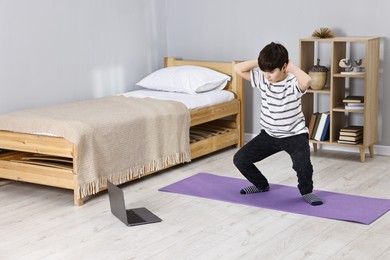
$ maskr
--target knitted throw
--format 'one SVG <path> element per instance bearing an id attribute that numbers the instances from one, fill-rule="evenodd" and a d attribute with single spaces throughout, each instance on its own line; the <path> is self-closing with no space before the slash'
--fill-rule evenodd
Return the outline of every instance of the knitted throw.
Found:
<path id="1" fill-rule="evenodd" d="M 107 180 L 119 184 L 141 176 L 146 172 L 155 171 L 177 164 L 190 161 L 190 148 L 189 133 L 190 117 L 189 110 L 182 104 L 178 102 L 157 100 L 148 98 L 136 98 L 120 96 L 110 96 L 101 98 L 84 101 L 41 108 L 31 109 L 0 115 L 0 130 L 27 133 L 46 133 L 65 138 L 77 146 L 77 156 L 73 171 L 78 180 L 78 194 L 79 198 L 97 193 L 100 186 L 106 186 Z"/>

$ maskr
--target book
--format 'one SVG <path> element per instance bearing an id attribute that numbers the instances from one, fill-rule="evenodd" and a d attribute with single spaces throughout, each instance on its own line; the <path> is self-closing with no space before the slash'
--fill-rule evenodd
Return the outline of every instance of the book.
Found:
<path id="1" fill-rule="evenodd" d="M 354 141 L 350 141 L 338 140 L 338 143 L 349 144 L 357 144 L 362 143 L 362 140 Z"/>
<path id="2" fill-rule="evenodd" d="M 364 110 L 364 106 L 357 106 L 349 105 L 345 105 L 345 109 L 348 110 Z"/>
<path id="3" fill-rule="evenodd" d="M 318 125 L 320 121 L 321 115 L 321 113 L 316 113 L 316 119 L 314 125 L 313 131 L 310 137 L 310 139 L 314 139 L 315 135 L 317 131 Z"/>
<path id="4" fill-rule="evenodd" d="M 309 131 L 309 138 L 312 138 L 312 136 L 316 120 L 317 117 L 319 113 L 315 113 L 311 115 L 308 129 Z"/>
<path id="5" fill-rule="evenodd" d="M 346 141 L 357 141 L 363 139 L 363 135 L 361 134 L 362 135 L 354 136 L 345 136 L 341 135 L 339 136 L 339 140 Z"/>
<path id="6" fill-rule="evenodd" d="M 356 132 L 363 131 L 363 126 L 350 125 L 350 126 L 345 127 L 340 129 L 340 131 L 347 132 Z"/>
<path id="7" fill-rule="evenodd" d="M 364 103 L 364 96 L 346 96 L 343 100 L 344 103 Z"/>
<path id="8" fill-rule="evenodd" d="M 324 141 L 326 136 L 327 128 L 329 128 L 329 120 L 330 113 L 328 112 L 324 112 L 326 113 L 321 113 L 320 120 L 318 125 L 317 130 L 315 134 L 314 139 L 320 141 Z"/>
<path id="9" fill-rule="evenodd" d="M 326 118 L 324 129 L 322 133 L 320 141 L 324 141 L 329 139 L 330 127 L 330 113 L 327 113 Z"/>
<path id="10" fill-rule="evenodd" d="M 356 132 L 340 131 L 340 135 L 343 136 L 356 136 L 361 135 L 363 134 L 363 130 Z"/>
<path id="11" fill-rule="evenodd" d="M 316 118 L 315 124 L 313 130 L 311 137 L 311 139 L 315 139 L 316 134 L 318 130 L 318 128 L 321 118 L 321 113 L 317 113 Z"/>
<path id="12" fill-rule="evenodd" d="M 343 103 L 346 105 L 351 106 L 364 106 L 364 103 L 356 103 L 352 102 Z"/>

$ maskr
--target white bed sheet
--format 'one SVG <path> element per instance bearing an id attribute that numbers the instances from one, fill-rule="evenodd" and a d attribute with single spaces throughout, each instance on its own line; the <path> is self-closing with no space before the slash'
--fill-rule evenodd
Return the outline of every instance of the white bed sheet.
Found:
<path id="1" fill-rule="evenodd" d="M 180 102 L 184 104 L 189 110 L 193 109 L 205 107 L 229 101 L 234 99 L 234 95 L 232 92 L 225 90 L 218 90 L 212 91 L 196 94 L 188 94 L 176 92 L 171 92 L 151 90 L 142 89 L 119 94 L 127 97 L 144 98 L 153 98 L 163 100 L 168 100 Z"/>

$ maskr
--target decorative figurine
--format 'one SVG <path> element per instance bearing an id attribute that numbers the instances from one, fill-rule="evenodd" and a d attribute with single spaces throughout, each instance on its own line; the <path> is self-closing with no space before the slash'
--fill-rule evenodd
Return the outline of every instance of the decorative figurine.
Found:
<path id="1" fill-rule="evenodd" d="M 334 36 L 334 34 L 330 28 L 324 27 L 322 27 L 316 30 L 312 33 L 312 37 L 319 38 L 333 38 Z"/>
<path id="2" fill-rule="evenodd" d="M 360 74 L 364 73 L 364 58 L 358 59 L 359 60 L 354 60 L 354 62 L 356 66 L 353 66 L 352 61 L 348 58 L 343 58 L 345 59 L 341 59 L 339 63 L 339 66 L 345 70 L 340 74 Z"/>
<path id="3" fill-rule="evenodd" d="M 343 67 L 345 71 L 343 72 L 351 72 L 352 70 L 352 61 L 351 63 L 350 59 L 346 58 L 342 59 L 341 59 L 339 63 L 339 65 L 342 69 Z"/>
<path id="4" fill-rule="evenodd" d="M 364 70 L 365 62 L 364 58 L 360 58 L 362 59 L 354 60 L 354 61 L 357 67 L 356 68 L 356 72 L 363 73 L 364 73 Z"/>

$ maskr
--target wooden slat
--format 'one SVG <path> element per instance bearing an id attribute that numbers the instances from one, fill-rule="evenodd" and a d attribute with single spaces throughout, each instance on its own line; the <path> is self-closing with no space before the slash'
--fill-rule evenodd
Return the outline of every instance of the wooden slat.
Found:
<path id="1" fill-rule="evenodd" d="M 201 156 L 233 145 L 237 144 L 238 140 L 238 132 L 235 128 L 230 131 L 222 134 L 216 135 L 204 140 L 196 142 L 191 144 L 191 158 L 193 159 Z"/>
<path id="2" fill-rule="evenodd" d="M 238 100 L 234 100 L 227 102 L 209 107 L 202 108 L 194 110 L 191 111 L 191 126 L 199 125 L 200 124 L 221 118 L 228 116 L 237 114 L 239 111 L 239 101 Z"/>
<path id="3" fill-rule="evenodd" d="M 0 178 L 33 183 L 69 189 L 74 189 L 73 180 L 73 175 L 72 170 L 59 169 L 50 167 L 32 165 L 20 163 L 4 160 L 0 160 Z"/>
<path id="4" fill-rule="evenodd" d="M 0 131 L 0 147 L 3 149 L 22 151 L 34 153 L 39 153 L 53 155 L 62 157 L 73 158 L 73 144 L 63 138 L 40 135 L 19 133 L 4 131 Z"/>

